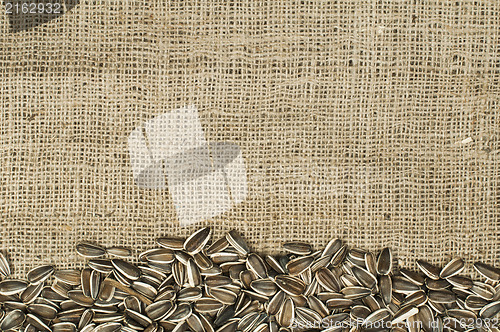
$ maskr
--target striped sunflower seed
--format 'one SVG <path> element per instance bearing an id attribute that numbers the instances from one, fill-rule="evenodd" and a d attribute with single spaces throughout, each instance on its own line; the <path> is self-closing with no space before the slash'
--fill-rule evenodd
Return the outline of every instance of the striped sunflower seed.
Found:
<path id="1" fill-rule="evenodd" d="M 121 259 L 112 259 L 111 262 L 116 272 L 130 280 L 136 280 L 140 278 L 141 272 L 137 267 Z"/>
<path id="2" fill-rule="evenodd" d="M 236 230 L 232 230 L 226 234 L 226 239 L 228 243 L 240 253 L 243 255 L 247 255 L 250 251 L 250 250 L 246 242 Z"/>
<path id="3" fill-rule="evenodd" d="M 297 276 L 305 271 L 310 268 L 310 267 L 314 261 L 315 260 L 313 256 L 302 256 L 291 260 L 287 263 L 286 268 L 287 269 L 289 274 L 293 276 Z"/>
<path id="4" fill-rule="evenodd" d="M 463 260 L 459 258 L 455 258 L 451 260 L 450 260 L 442 269 L 440 273 L 440 278 L 441 278 L 445 279 L 453 276 L 458 274 L 464 269 L 465 265 Z"/>
<path id="5" fill-rule="evenodd" d="M 91 243 L 85 242 L 81 242 L 76 245 L 76 249 L 77 253 L 83 257 L 88 258 L 98 258 L 103 256 L 106 254 L 106 250 L 103 248 L 97 245 Z"/>
<path id="6" fill-rule="evenodd" d="M 224 304 L 217 300 L 212 298 L 200 298 L 195 302 L 194 307 L 197 312 L 202 313 L 212 313 L 217 312 L 221 309 L 223 308 Z"/>
<path id="7" fill-rule="evenodd" d="M 274 280 L 274 281 L 278 287 L 286 293 L 292 296 L 299 296 L 305 291 L 306 287 L 305 283 L 301 280 L 296 277 L 291 276 L 287 275 L 278 275 Z"/>
<path id="8" fill-rule="evenodd" d="M 381 275 L 385 275 L 389 274 L 392 270 L 392 260 L 393 262 L 392 253 L 390 249 L 391 248 L 384 248 L 380 253 L 377 260 L 376 271 Z"/>
<path id="9" fill-rule="evenodd" d="M 250 253 L 252 254 L 249 254 L 246 261 L 246 265 L 248 269 L 255 273 L 258 277 L 263 279 L 267 277 L 267 268 L 263 259 L 258 255 L 254 253 Z"/>
<path id="10" fill-rule="evenodd" d="M 223 288 L 214 288 L 210 290 L 210 295 L 216 299 L 220 302 L 227 305 L 231 305 L 235 303 L 237 299 L 237 295 L 235 293 L 230 290 Z"/>
<path id="11" fill-rule="evenodd" d="M 11 311 L 7 314 L 5 316 L 2 321 L 0 325 L 0 330 L 5 331 L 13 330 L 19 327 L 25 322 L 26 318 L 26 316 L 24 312 L 20 310 L 16 309 Z"/>
<path id="12" fill-rule="evenodd" d="M 42 283 L 46 280 L 54 273 L 55 269 L 52 265 L 44 265 L 34 268 L 28 272 L 27 277 L 28 281 L 32 284 L 37 284 Z"/>
<path id="13" fill-rule="evenodd" d="M 55 279 L 72 286 L 76 286 L 80 285 L 81 281 L 81 273 L 79 270 L 73 269 L 67 269 L 63 270 L 59 270 L 55 271 L 54 276 Z"/>
<path id="14" fill-rule="evenodd" d="M 28 283 L 25 281 L 12 279 L 8 279 L 0 282 L 0 295 L 2 295 L 7 296 L 21 293 L 28 287 Z"/>
<path id="15" fill-rule="evenodd" d="M 496 282 L 500 281 L 500 269 L 490 265 L 482 263 L 483 262 L 475 262 L 473 266 L 476 271 L 485 278 Z"/>
<path id="16" fill-rule="evenodd" d="M 288 252 L 299 255 L 310 255 L 312 252 L 312 248 L 310 244 L 303 242 L 295 241 L 297 242 L 288 242 L 283 244 L 283 248 Z"/>
<path id="17" fill-rule="evenodd" d="M 352 273 L 359 283 L 364 286 L 371 289 L 374 288 L 377 283 L 377 280 L 375 276 L 366 270 L 362 268 L 357 266 L 353 266 L 351 270 L 352 270 Z"/>
<path id="18" fill-rule="evenodd" d="M 327 290 L 331 292 L 338 292 L 340 289 L 340 285 L 338 280 L 336 276 L 328 269 L 323 267 L 319 269 L 316 273 L 316 279 L 319 284 Z"/>
<path id="19" fill-rule="evenodd" d="M 111 256 L 122 258 L 127 258 L 133 255 L 130 249 L 122 247 L 114 246 L 115 247 L 110 247 L 106 249 L 106 253 Z"/>
<path id="20" fill-rule="evenodd" d="M 197 253 L 203 249 L 210 239 L 211 234 L 211 230 L 208 226 L 200 229 L 195 232 L 185 240 L 183 247 L 189 254 L 193 255 Z"/>
<path id="21" fill-rule="evenodd" d="M 440 268 L 425 261 L 421 260 L 417 260 L 416 263 L 420 270 L 427 276 L 431 279 L 432 279 L 436 280 L 440 278 L 441 270 Z"/>
<path id="22" fill-rule="evenodd" d="M 162 247 L 167 249 L 174 250 L 182 250 L 184 249 L 184 245 L 185 239 L 164 237 L 165 238 L 158 238 L 156 241 L 157 244 Z"/>
<path id="23" fill-rule="evenodd" d="M 268 279 L 259 279 L 251 282 L 250 287 L 256 292 L 262 295 L 269 297 L 274 295 L 277 291 L 277 287 L 275 283 L 272 280 Z"/>
<path id="24" fill-rule="evenodd" d="M 282 306 L 279 311 L 277 317 L 276 316 L 277 321 L 281 326 L 286 328 L 291 327 L 295 319 L 295 306 L 292 300 L 292 299 L 289 298 L 284 300 Z"/>

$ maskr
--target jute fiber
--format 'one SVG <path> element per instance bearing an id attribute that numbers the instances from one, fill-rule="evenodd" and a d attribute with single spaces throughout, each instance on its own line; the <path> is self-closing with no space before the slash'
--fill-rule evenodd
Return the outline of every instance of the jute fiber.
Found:
<path id="1" fill-rule="evenodd" d="M 52 263 L 62 267 L 80 266 L 83 261 L 74 250 L 75 243 L 85 239 L 105 245 L 124 245 L 138 251 L 152 246 L 159 236 L 183 236 L 204 225 L 212 225 L 215 238 L 236 227 L 244 235 L 253 249 L 266 253 L 277 252 L 285 240 L 304 240 L 318 247 L 337 236 L 351 245 L 374 250 L 390 245 L 403 264 L 412 268 L 417 257 L 441 264 L 452 256 L 498 264 L 500 257 L 500 111 L 500 3 L 496 1 L 269 1 L 254 0 L 242 1 L 135 1 L 83 0 L 68 13 L 39 27 L 12 33 L 7 16 L 2 12 L 0 42 L 0 187 L 0 247 L 8 252 L 17 275 L 40 263 Z M 184 228 L 180 227 L 169 191 L 139 188 L 133 180 L 126 137 L 145 121 L 186 105 L 196 105 L 207 141 L 237 143 L 247 166 L 248 195 L 246 200 L 218 217 Z"/>

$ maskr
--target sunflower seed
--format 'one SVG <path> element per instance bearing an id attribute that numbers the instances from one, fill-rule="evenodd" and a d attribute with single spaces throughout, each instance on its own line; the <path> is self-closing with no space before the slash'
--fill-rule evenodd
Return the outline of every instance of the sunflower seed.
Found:
<path id="1" fill-rule="evenodd" d="M 248 255 L 246 263 L 247 268 L 254 272 L 257 276 L 263 279 L 267 277 L 267 269 L 264 260 L 258 255 L 254 253 L 252 253 Z"/>
<path id="2" fill-rule="evenodd" d="M 460 273 L 463 269 L 464 269 L 465 265 L 463 260 L 459 258 L 455 258 L 451 260 L 443 267 L 443 268 L 440 273 L 440 278 L 446 279 Z"/>
<path id="3" fill-rule="evenodd" d="M 94 311 L 91 309 L 86 309 L 82 314 L 77 327 L 80 330 L 89 325 L 92 321 L 94 317 Z"/>
<path id="4" fill-rule="evenodd" d="M 224 304 L 217 300 L 212 298 L 200 298 L 195 302 L 194 307 L 197 312 L 202 313 L 211 313 L 219 311 L 224 305 Z"/>
<path id="5" fill-rule="evenodd" d="M 411 294 L 406 297 L 403 303 L 404 306 L 408 306 L 410 305 L 418 307 L 425 304 L 427 301 L 427 296 L 425 292 L 426 291 L 420 290 Z"/>
<path id="6" fill-rule="evenodd" d="M 105 274 L 109 273 L 113 271 L 113 266 L 110 260 L 100 259 L 96 259 L 94 260 L 90 260 L 88 263 L 89 267 L 97 271 Z"/>
<path id="7" fill-rule="evenodd" d="M 26 322 L 32 325 L 37 329 L 40 331 L 45 332 L 51 332 L 51 329 L 46 324 L 46 323 L 36 316 L 32 314 L 27 314 L 26 317 Z"/>
<path id="8" fill-rule="evenodd" d="M 28 287 L 28 283 L 24 281 L 21 280 L 17 280 L 11 279 L 9 280 L 4 280 L 0 282 L 0 295 L 8 296 L 11 295 L 18 294 L 22 292 Z"/>
<path id="9" fill-rule="evenodd" d="M 336 267 L 340 265 L 344 260 L 347 254 L 348 249 L 346 245 L 342 245 L 333 255 L 330 264 L 334 267 Z"/>
<path id="10" fill-rule="evenodd" d="M 430 300 L 436 303 L 442 303 L 440 304 L 450 303 L 454 302 L 456 298 L 456 295 L 452 292 L 448 290 L 440 290 L 438 291 L 429 291 L 428 296 Z"/>
<path id="11" fill-rule="evenodd" d="M 449 288 L 451 284 L 445 279 L 434 279 L 426 278 L 425 283 L 425 285 L 428 289 L 433 290 L 440 290 L 444 289 Z"/>
<path id="12" fill-rule="evenodd" d="M 472 288 L 473 284 L 473 282 L 470 278 L 456 275 L 449 277 L 446 279 L 449 283 L 455 287 L 463 289 L 468 289 Z"/>
<path id="13" fill-rule="evenodd" d="M 101 281 L 100 277 L 99 272 L 98 272 L 94 270 L 90 272 L 89 289 L 89 295 L 93 300 L 97 299 L 98 293 L 99 295 Z"/>
<path id="14" fill-rule="evenodd" d="M 316 279 L 319 284 L 327 290 L 331 292 L 338 292 L 340 288 L 340 285 L 338 280 L 336 276 L 328 269 L 324 267 L 319 269 L 316 273 Z"/>
<path id="15" fill-rule="evenodd" d="M 25 313 L 20 310 L 13 310 L 8 313 L 3 319 L 0 325 L 0 329 L 3 331 L 13 330 L 16 328 L 20 327 L 24 322 L 26 318 Z"/>
<path id="16" fill-rule="evenodd" d="M 191 315 L 192 311 L 192 309 L 190 305 L 185 303 L 181 303 L 172 311 L 173 312 L 167 316 L 168 320 L 172 322 L 177 323 L 185 320 Z"/>
<path id="17" fill-rule="evenodd" d="M 210 295 L 216 299 L 220 302 L 227 305 L 231 305 L 235 303 L 237 298 L 237 295 L 233 292 L 224 288 L 214 288 L 210 290 Z"/>
<path id="18" fill-rule="evenodd" d="M 192 302 L 196 301 L 202 297 L 202 290 L 198 287 L 191 287 L 189 288 L 184 288 L 179 291 L 177 297 L 177 301 L 188 302 Z"/>
<path id="19" fill-rule="evenodd" d="M 363 321 L 368 317 L 371 312 L 371 311 L 368 307 L 361 305 L 356 305 L 352 307 L 350 313 L 350 317 L 355 321 Z M 344 320 L 346 318 L 345 316 Z"/>
<path id="20" fill-rule="evenodd" d="M 97 245 L 91 243 L 85 242 L 81 242 L 76 245 L 76 249 L 77 253 L 83 257 L 88 258 L 98 258 L 103 256 L 106 254 L 106 250 L 103 248 Z"/>
<path id="21" fill-rule="evenodd" d="M 85 296 L 81 290 L 71 290 L 67 292 L 67 294 L 68 298 L 80 305 L 86 307 L 90 307 L 94 304 L 94 300 L 90 297 Z"/>
<path id="22" fill-rule="evenodd" d="M 488 304 L 488 301 L 479 296 L 475 295 L 470 295 L 466 298 L 465 303 L 465 305 L 467 309 L 476 311 L 481 309 Z"/>
<path id="23" fill-rule="evenodd" d="M 366 270 L 357 266 L 353 266 L 351 270 L 354 276 L 358 281 L 360 284 L 366 287 L 371 289 L 374 288 L 377 283 L 377 281 L 376 277 Z"/>
<path id="24" fill-rule="evenodd" d="M 302 256 L 291 260 L 287 263 L 286 268 L 287 269 L 289 274 L 293 276 L 296 276 L 302 273 L 308 269 L 314 261 L 314 257 L 310 256 Z"/>
<path id="25" fill-rule="evenodd" d="M 28 281 L 32 284 L 37 284 L 42 283 L 46 280 L 54 273 L 55 269 L 52 265 L 42 265 L 44 266 L 40 266 L 33 269 L 28 272 L 27 277 Z"/>
<path id="26" fill-rule="evenodd" d="M 200 319 L 197 315 L 193 313 L 193 314 L 188 317 L 186 321 L 187 324 L 193 332 L 204 332 L 204 328 L 202 323 Z"/>
<path id="27" fill-rule="evenodd" d="M 251 282 L 250 287 L 256 292 L 263 295 L 268 297 L 272 296 L 277 292 L 277 288 L 275 284 L 272 280 L 266 279 L 259 279 Z"/>
<path id="28" fill-rule="evenodd" d="M 165 237 L 163 238 L 158 238 L 156 241 L 157 244 L 162 247 L 167 249 L 174 250 L 183 250 L 184 248 L 184 244 L 185 240 L 180 238 L 171 238 Z"/>
<path id="29" fill-rule="evenodd" d="M 500 301 L 495 301 L 497 302 L 493 302 L 486 305 L 480 310 L 479 315 L 483 318 L 491 318 L 496 316 L 500 311 Z"/>
<path id="30" fill-rule="evenodd" d="M 430 308 L 426 305 L 422 305 L 424 306 L 419 307 L 419 311 L 415 317 L 417 321 L 421 323 L 423 331 L 426 332 L 433 332 L 438 325 L 437 319 L 436 321 L 433 314 L 433 313 Z"/>
<path id="31" fill-rule="evenodd" d="M 125 309 L 125 315 L 130 318 L 132 319 L 141 326 L 144 327 L 146 327 L 152 324 L 152 320 L 148 317 L 136 311 L 128 309 Z"/>
<path id="32" fill-rule="evenodd" d="M 353 305 L 354 303 L 354 301 L 343 297 L 341 298 L 332 298 L 326 301 L 326 304 L 329 309 L 344 309 L 349 307 Z"/>
<path id="33" fill-rule="evenodd" d="M 156 321 L 163 319 L 174 307 L 172 302 L 168 300 L 160 300 L 162 301 L 158 301 L 151 304 L 145 308 L 145 312 L 146 314 L 151 320 Z"/>
<path id="34" fill-rule="evenodd" d="M 189 259 L 188 262 L 186 269 L 187 281 L 190 287 L 195 287 L 202 283 L 202 279 L 199 268 L 196 264 L 193 259 Z"/>
<path id="35" fill-rule="evenodd" d="M 425 279 L 425 278 L 416 272 L 412 271 L 407 269 L 401 268 L 399 272 L 404 277 L 416 285 L 420 286 L 424 285 Z"/>
<path id="36" fill-rule="evenodd" d="M 181 254 L 183 252 L 176 252 L 174 253 L 172 250 L 163 248 L 159 248 L 142 253 L 141 257 L 149 263 L 166 264 L 174 262 L 175 254 Z"/>
<path id="37" fill-rule="evenodd" d="M 321 317 L 322 318 L 326 317 L 329 313 L 329 311 L 326 305 L 316 297 L 314 296 L 310 296 L 308 297 L 307 298 L 307 303 L 310 308 L 318 313 Z"/>
<path id="38" fill-rule="evenodd" d="M 296 310 L 296 315 L 298 319 L 300 319 L 307 324 L 312 324 L 323 321 L 321 315 L 315 311 L 309 308 L 303 307 L 297 307 Z"/>
<path id="39" fill-rule="evenodd" d="M 123 260 L 119 259 L 112 259 L 111 262 L 115 270 L 116 271 L 121 275 L 131 280 L 136 280 L 140 278 L 141 273 L 140 269 L 139 269 L 133 265 Z"/>
<path id="40" fill-rule="evenodd" d="M 270 315 L 274 315 L 278 313 L 278 312 L 282 306 L 285 299 L 285 293 L 282 291 L 278 291 L 272 298 L 269 302 L 267 309 L 267 313 Z"/>
<path id="41" fill-rule="evenodd" d="M 495 290 L 492 286 L 485 283 L 475 281 L 474 280 L 473 285 L 470 289 L 473 293 L 487 300 L 492 300 L 494 296 L 495 292 Z"/>
<path id="42" fill-rule="evenodd" d="M 476 271 L 481 275 L 486 278 L 497 282 L 500 281 L 500 269 L 490 265 L 479 262 L 475 262 L 473 266 Z"/>
<path id="43" fill-rule="evenodd" d="M 210 254 L 210 259 L 212 260 L 214 264 L 221 264 L 231 262 L 238 262 L 239 258 L 238 254 L 224 251 L 222 252 L 218 252 L 211 255 Z"/>
<path id="44" fill-rule="evenodd" d="M 416 263 L 420 270 L 431 279 L 432 279 L 436 280 L 440 278 L 441 269 L 425 261 L 421 260 L 417 260 Z"/>
<path id="45" fill-rule="evenodd" d="M 210 239 L 211 234 L 211 230 L 209 227 L 205 227 L 198 230 L 188 237 L 184 243 L 184 248 L 189 254 L 193 255 L 202 250 L 205 245 L 207 244 Z"/>
<path id="46" fill-rule="evenodd" d="M 20 295 L 20 300 L 26 304 L 29 304 L 33 302 L 39 296 L 42 291 L 43 287 L 43 286 L 42 282 L 38 284 L 32 284 L 27 287 Z"/>
<path id="47" fill-rule="evenodd" d="M 400 276 L 394 276 L 392 279 L 392 284 L 393 292 L 404 294 L 410 294 L 420 290 L 420 287 L 407 279 L 407 278 Z"/>
<path id="48" fill-rule="evenodd" d="M 345 298 L 355 300 L 363 298 L 371 294 L 371 289 L 365 287 L 357 286 L 348 286 L 350 287 L 343 288 L 341 291 Z"/>
<path id="49" fill-rule="evenodd" d="M 392 270 L 392 260 L 393 262 L 392 253 L 390 249 L 391 248 L 384 248 L 379 255 L 377 261 L 377 267 L 376 265 L 377 272 L 381 275 L 385 275 L 389 274 Z"/>
<path id="50" fill-rule="evenodd" d="M 192 256 L 195 262 L 200 269 L 205 270 L 211 269 L 214 265 L 211 259 L 202 252 L 199 252 Z"/>
<path id="51" fill-rule="evenodd" d="M 312 248 L 309 244 L 302 242 L 297 242 L 299 241 L 295 242 L 288 242 L 283 244 L 283 248 L 287 251 L 293 254 L 302 255 L 310 255 L 312 252 Z"/>
<path id="52" fill-rule="evenodd" d="M 243 332 L 249 332 L 253 330 L 256 325 L 260 315 L 258 313 L 254 312 L 255 313 L 250 313 L 241 318 L 236 329 Z"/>
<path id="53" fill-rule="evenodd" d="M 274 281 L 278 287 L 286 293 L 293 296 L 297 296 L 302 294 L 305 291 L 306 287 L 305 283 L 301 280 L 295 277 L 287 275 L 278 275 L 274 280 Z"/>
<path id="54" fill-rule="evenodd" d="M 390 276 L 386 275 L 381 275 L 379 278 L 379 291 L 384 302 L 385 303 L 387 304 L 391 302 L 392 294 L 392 280 Z"/>
<path id="55" fill-rule="evenodd" d="M 139 280 L 131 283 L 131 288 L 133 289 L 142 295 L 150 299 L 154 299 L 157 295 L 157 291 L 155 287 L 145 282 Z"/>
<path id="56" fill-rule="evenodd" d="M 132 256 L 132 254 L 131 250 L 127 248 L 114 246 L 115 247 L 110 247 L 106 249 L 106 253 L 111 256 L 122 258 L 127 258 L 131 256 Z"/>
<path id="57" fill-rule="evenodd" d="M 293 301 L 289 298 L 283 302 L 282 306 L 279 311 L 277 317 L 277 322 L 282 326 L 287 328 L 291 326 L 295 319 L 295 307 Z"/>
<path id="58" fill-rule="evenodd" d="M 213 243 L 207 248 L 206 253 L 206 254 L 210 256 L 211 255 L 225 250 L 229 246 L 229 242 L 227 241 L 226 237 L 223 237 Z"/>
<path id="59" fill-rule="evenodd" d="M 333 239 L 329 241 L 322 252 L 321 256 L 331 256 L 338 252 L 339 250 L 342 246 L 342 241 L 339 239 Z"/>
<path id="60" fill-rule="evenodd" d="M 243 255 L 247 255 L 248 254 L 250 250 L 248 246 L 244 240 L 239 233 L 235 230 L 231 230 L 231 231 L 227 233 L 226 238 L 227 242 L 240 253 Z"/>

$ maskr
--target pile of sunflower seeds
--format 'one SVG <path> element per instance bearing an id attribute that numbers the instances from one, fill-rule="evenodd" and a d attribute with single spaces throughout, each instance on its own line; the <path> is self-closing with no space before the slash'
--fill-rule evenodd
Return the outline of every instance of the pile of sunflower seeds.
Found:
<path id="1" fill-rule="evenodd" d="M 473 280 L 460 274 L 464 268 L 464 261 L 455 257 L 442 268 L 417 260 L 418 272 L 394 267 L 391 251 L 388 247 L 376 254 L 347 246 L 338 239 L 331 240 L 323 250 L 315 251 L 309 244 L 301 242 L 284 243 L 283 248 L 287 253 L 277 257 L 252 253 L 243 238 L 234 230 L 210 244 L 211 228 L 201 228 L 187 238 L 157 238 L 158 247 L 141 253 L 137 264 L 130 263 L 131 250 L 119 247 L 106 248 L 90 243 L 79 243 L 76 247 L 77 253 L 88 259 L 87 267 L 81 270 L 57 270 L 50 265 L 36 267 L 27 273 L 27 280 L 9 279 L 10 267 L 4 255 L 0 255 L 0 274 L 7 278 L 0 282 L 0 331 L 83 331 L 87 332 L 132 331 L 257 332 L 296 331 L 422 331 L 426 332 L 457 331 L 499 331 L 496 324 L 500 308 L 500 269 L 478 262 L 473 266 L 483 280 Z"/>

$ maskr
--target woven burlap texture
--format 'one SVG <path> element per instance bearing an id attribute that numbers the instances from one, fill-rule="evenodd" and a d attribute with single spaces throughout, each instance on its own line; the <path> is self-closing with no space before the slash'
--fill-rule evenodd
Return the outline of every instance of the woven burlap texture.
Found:
<path id="1" fill-rule="evenodd" d="M 306 240 L 318 247 L 337 236 L 349 244 L 374 250 L 391 245 L 402 263 L 411 267 L 417 257 L 443 264 L 451 255 L 498 264 L 500 257 L 499 221 L 500 189 L 499 146 L 500 130 L 500 5 L 498 1 L 254 1 L 81 1 L 71 12 L 34 29 L 11 33 L 7 16 L 0 16 L 0 147 L 1 175 L 0 182 L 1 248 L 9 252 L 14 269 L 19 276 L 38 263 L 53 263 L 65 268 L 82 264 L 73 247 L 77 241 L 90 240 L 106 245 L 124 245 L 138 251 L 152 246 L 158 236 L 183 236 L 203 225 L 212 225 L 215 238 L 236 227 L 243 234 L 253 249 L 266 253 L 278 251 L 283 240 Z M 186 105 L 197 105 L 207 141 L 236 143 L 240 147 L 247 166 L 248 199 L 219 217 L 183 229 L 179 226 L 168 190 L 141 189 L 134 183 L 126 139 L 133 129 L 158 115 Z"/>

